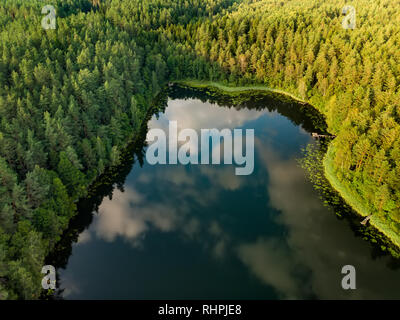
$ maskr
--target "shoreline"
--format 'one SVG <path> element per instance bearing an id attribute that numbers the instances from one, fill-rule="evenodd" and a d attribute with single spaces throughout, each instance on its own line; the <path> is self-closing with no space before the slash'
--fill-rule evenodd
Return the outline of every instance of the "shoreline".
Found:
<path id="1" fill-rule="evenodd" d="M 231 94 L 235 93 L 239 94 L 248 91 L 265 91 L 280 94 L 291 98 L 298 102 L 305 104 L 305 102 L 320 112 L 322 112 L 308 101 L 306 101 L 290 93 L 283 90 L 270 88 L 265 86 L 249 86 L 235 87 L 211 81 L 185 80 L 174 81 L 174 83 L 196 88 L 210 88 L 221 91 L 223 93 Z M 331 155 L 334 151 L 332 144 L 329 144 L 328 149 L 324 157 L 323 162 L 324 174 L 331 186 L 340 196 L 353 210 L 359 217 L 366 217 L 372 213 L 366 210 L 362 202 L 350 195 L 345 186 L 338 180 L 333 171 Z M 388 222 L 381 219 L 375 215 L 373 215 L 369 223 L 391 243 L 395 248 L 400 249 L 400 235 L 394 233 L 392 229 L 388 226 Z"/>
<path id="2" fill-rule="evenodd" d="M 219 90 L 226 94 L 227 93 L 232 94 L 236 93 L 239 94 L 248 91 L 262 91 L 274 93 L 282 95 L 289 97 L 298 102 L 304 104 L 310 104 L 309 102 L 298 97 L 293 94 L 283 90 L 277 89 L 272 88 L 264 86 L 234 86 L 236 87 L 231 86 L 227 86 L 217 82 L 209 81 L 187 80 L 183 80 L 179 81 L 173 81 L 173 83 L 184 85 L 195 88 L 211 88 Z"/>
<path id="3" fill-rule="evenodd" d="M 358 199 L 351 195 L 346 186 L 341 183 L 336 176 L 332 164 L 332 160 L 331 155 L 334 151 L 334 147 L 330 145 L 325 155 L 323 160 L 323 164 L 324 172 L 325 176 L 332 187 L 340 196 L 359 216 L 364 218 L 370 215 L 371 213 L 366 209 L 364 204 Z M 400 235 L 394 233 L 388 224 L 388 222 L 381 219 L 377 216 L 372 213 L 369 223 L 372 226 L 388 240 L 392 245 L 398 249 L 400 248 Z"/>

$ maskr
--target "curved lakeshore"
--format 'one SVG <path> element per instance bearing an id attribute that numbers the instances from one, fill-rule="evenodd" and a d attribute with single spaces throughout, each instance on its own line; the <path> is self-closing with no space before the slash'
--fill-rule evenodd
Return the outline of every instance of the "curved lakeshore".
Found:
<path id="1" fill-rule="evenodd" d="M 227 93 L 237 93 L 239 94 L 248 91 L 265 91 L 279 94 L 290 97 L 296 101 L 304 104 L 308 102 L 300 98 L 293 94 L 283 90 L 271 88 L 264 86 L 227 86 L 217 82 L 209 81 L 187 80 L 181 81 L 174 81 L 174 83 L 196 88 L 210 88 L 217 89 L 221 91 L 226 94 Z"/>
<path id="2" fill-rule="evenodd" d="M 206 0 L 199 1 L 103 0 L 77 0 L 55 1 L 44 7 L 39 0 L 6 0 L 1 3 L 0 120 L 0 300 L 72 299 L 127 300 L 173 300 L 366 299 L 400 299 L 400 31 L 393 16 L 397 4 L 389 1 L 374 7 L 366 0 L 357 0 L 357 29 L 342 1 L 318 2 L 299 0 L 284 1 Z M 343 268 L 351 264 L 357 271 L 357 290 L 343 290 Z"/>
<path id="3" fill-rule="evenodd" d="M 388 239 L 396 248 L 400 249 L 400 236 L 391 230 L 387 221 L 382 220 L 371 212 L 367 210 L 362 202 L 351 195 L 345 186 L 337 179 L 332 166 L 332 160 L 331 156 L 334 152 L 334 148 L 332 144 L 329 145 L 323 161 L 324 174 L 331 186 L 350 207 L 361 217 L 366 217 L 372 214 L 372 217 L 369 222 L 374 228 Z M 271 88 L 263 86 L 227 86 L 218 82 L 191 80 L 185 80 L 183 81 L 175 81 L 175 83 L 189 87 L 200 88 L 217 90 L 225 94 L 239 94 L 248 91 L 264 91 L 278 94 L 289 97 L 294 100 L 303 104 L 308 104 L 320 112 L 321 112 L 317 107 L 308 101 L 304 100 L 289 92 L 283 90 Z"/>

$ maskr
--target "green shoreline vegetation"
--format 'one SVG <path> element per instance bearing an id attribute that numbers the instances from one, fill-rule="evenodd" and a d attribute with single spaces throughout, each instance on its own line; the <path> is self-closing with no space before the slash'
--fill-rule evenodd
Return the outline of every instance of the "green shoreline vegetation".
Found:
<path id="1" fill-rule="evenodd" d="M 374 227 L 388 239 L 398 250 L 400 247 L 400 234 L 394 232 L 390 225 L 390 222 L 381 218 L 381 217 L 368 210 L 363 203 L 361 199 L 357 199 L 355 195 L 348 190 L 345 185 L 341 184 L 334 172 L 333 163 L 332 165 L 333 159 L 332 153 L 334 153 L 334 146 L 330 145 L 323 160 L 323 164 L 325 176 L 328 180 L 330 184 L 339 194 L 350 207 L 357 213 L 362 217 L 366 217 L 372 214 L 372 218 L 368 222 Z M 392 251 L 393 256 L 399 257 L 399 253 Z"/>
<path id="2" fill-rule="evenodd" d="M 282 95 L 287 96 L 298 102 L 303 103 L 308 103 L 304 100 L 292 94 L 283 90 L 275 89 L 260 85 L 234 86 L 230 86 L 226 85 L 216 82 L 209 81 L 189 80 L 182 80 L 180 81 L 175 81 L 175 83 L 180 84 L 195 88 L 205 88 L 203 89 L 211 88 L 218 89 L 225 94 L 230 93 L 237 93 L 239 94 L 248 91 L 263 91 L 270 92 Z"/>
<path id="3" fill-rule="evenodd" d="M 343 29 L 341 24 L 344 1 L 264 0 L 4 0 L 0 7 L 0 299 L 37 299 L 41 291 L 42 268 L 45 258 L 55 246 L 76 211 L 75 199 L 86 196 L 88 186 L 109 167 L 116 164 L 129 138 L 137 134 L 156 94 L 166 83 L 196 78 L 195 86 L 207 81 L 232 94 L 255 84 L 257 88 L 280 94 L 289 92 L 292 99 L 307 101 L 325 116 L 329 132 L 336 135 L 331 147 L 328 169 L 332 182 L 347 201 L 360 210 L 362 215 L 373 214 L 371 221 L 399 244 L 400 221 L 400 29 L 399 0 L 354 0 L 352 4 L 357 10 L 357 27 L 353 30 Z M 57 13 L 56 30 L 41 29 L 41 9 L 46 5 L 54 5 Z M 235 89 L 220 84 L 235 85 Z"/>

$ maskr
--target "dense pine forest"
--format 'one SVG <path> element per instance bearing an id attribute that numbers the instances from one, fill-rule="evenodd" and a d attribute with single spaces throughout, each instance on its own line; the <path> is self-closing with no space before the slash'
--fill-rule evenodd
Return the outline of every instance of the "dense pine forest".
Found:
<path id="1" fill-rule="evenodd" d="M 309 102 L 325 115 L 329 131 L 338 136 L 329 147 L 327 165 L 348 198 L 359 204 L 359 210 L 373 214 L 373 223 L 396 243 L 400 236 L 400 0 L 355 0 L 350 3 L 357 9 L 357 25 L 354 30 L 342 28 L 342 8 L 348 3 L 338 0 L 108 0 L 2 0 L 0 8 L 0 299 L 34 299 L 40 296 L 43 260 L 54 247 L 75 211 L 75 201 L 86 195 L 88 187 L 107 167 L 117 165 L 121 151 L 137 133 L 156 95 L 171 81 L 206 81 L 232 85 L 259 85 L 284 90 Z M 41 8 L 52 4 L 56 9 L 56 29 L 43 30 Z"/>

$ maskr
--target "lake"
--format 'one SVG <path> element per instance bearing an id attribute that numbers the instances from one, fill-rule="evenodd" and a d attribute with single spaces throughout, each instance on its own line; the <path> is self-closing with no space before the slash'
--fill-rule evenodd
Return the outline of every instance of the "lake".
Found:
<path id="1" fill-rule="evenodd" d="M 112 170 L 101 179 L 88 198 L 80 201 L 78 205 L 79 212 L 48 261 L 57 268 L 58 295 L 65 299 L 367 299 L 400 298 L 400 273 L 398 263 L 362 238 L 356 228 L 364 228 L 357 222 L 337 216 L 338 206 L 326 206 L 298 162 L 304 155 L 303 149 L 310 144 L 320 145 L 311 136 L 311 132 L 321 132 L 325 130 L 323 119 L 311 107 L 269 94 L 256 93 L 239 95 L 233 98 L 211 94 L 205 91 L 173 86 L 162 97 L 162 110 L 150 119 L 141 139 L 129 148 L 121 166 Z M 147 147 L 144 140 L 146 131 L 153 128 L 166 128 L 169 121 L 177 121 L 179 128 L 206 129 L 254 129 L 255 135 L 254 173 L 246 176 L 235 176 L 235 165 L 149 165 L 144 157 Z M 341 270 L 344 265 L 353 265 L 356 270 L 357 290 L 344 290 L 341 285 L 342 277 Z"/>

